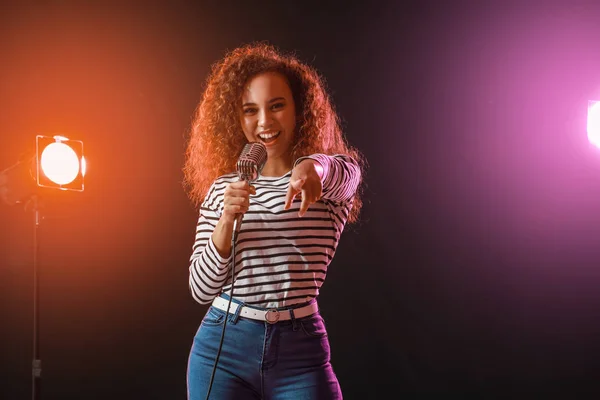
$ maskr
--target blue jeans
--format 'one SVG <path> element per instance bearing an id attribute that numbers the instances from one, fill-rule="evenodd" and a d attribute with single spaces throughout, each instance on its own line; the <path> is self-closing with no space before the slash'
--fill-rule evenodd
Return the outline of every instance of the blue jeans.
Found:
<path id="1" fill-rule="evenodd" d="M 249 319 L 230 314 L 225 329 L 225 334 L 210 394 L 210 399 L 221 400 L 233 399 L 237 400 L 254 399 L 277 400 L 319 400 L 342 399 L 342 393 L 337 379 L 330 362 L 330 348 L 326 329 L 323 318 L 318 312 L 310 316 L 271 324 L 267 322 Z M 226 313 L 210 305 L 195 336 L 189 357 L 187 375 L 188 400 L 205 400 L 220 340 Z"/>

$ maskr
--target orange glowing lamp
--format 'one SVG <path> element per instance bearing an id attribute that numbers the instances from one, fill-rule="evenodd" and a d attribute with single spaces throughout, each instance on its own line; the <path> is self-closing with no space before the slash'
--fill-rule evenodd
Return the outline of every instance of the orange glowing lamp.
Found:
<path id="1" fill-rule="evenodd" d="M 62 190 L 84 191 L 84 179 L 86 172 L 86 163 L 83 151 L 83 142 L 69 139 L 63 136 L 48 136 L 36 135 L 36 148 L 37 186 L 44 187 L 54 188 Z"/>

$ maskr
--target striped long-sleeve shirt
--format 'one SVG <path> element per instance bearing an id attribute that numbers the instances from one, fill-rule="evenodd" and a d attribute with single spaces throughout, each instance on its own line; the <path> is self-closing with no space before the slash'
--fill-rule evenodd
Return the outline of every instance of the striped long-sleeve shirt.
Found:
<path id="1" fill-rule="evenodd" d="M 342 155 L 331 156 L 319 154 L 297 159 L 296 164 L 304 158 L 312 158 L 323 166 L 323 190 L 321 199 L 310 206 L 303 217 L 298 216 L 301 200 L 299 194 L 288 211 L 283 209 L 292 171 L 280 177 L 260 177 L 252 183 L 257 193 L 250 196 L 249 209 L 244 215 L 235 246 L 235 276 L 233 297 L 248 304 L 265 308 L 286 306 L 307 301 L 317 296 L 326 276 L 328 267 L 334 255 L 348 216 L 360 179 L 360 169 L 352 158 Z M 189 269 L 189 283 L 191 294 L 198 303 L 207 304 L 222 292 L 229 293 L 231 288 L 231 269 L 233 256 L 222 258 L 210 238 L 222 212 L 224 192 L 227 184 L 238 180 L 237 174 L 233 173 L 216 178 L 201 206 Z"/>

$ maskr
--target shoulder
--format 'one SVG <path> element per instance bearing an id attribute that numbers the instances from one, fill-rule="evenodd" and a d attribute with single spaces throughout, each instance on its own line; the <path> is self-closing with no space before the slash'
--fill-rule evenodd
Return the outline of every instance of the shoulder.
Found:
<path id="1" fill-rule="evenodd" d="M 237 173 L 233 172 L 223 175 L 222 175 L 215 179 L 214 183 L 213 181 L 213 186 L 221 185 L 225 185 L 232 182 L 239 180 Z"/>
<path id="2" fill-rule="evenodd" d="M 209 205 L 213 205 L 221 199 L 222 199 L 227 184 L 237 181 L 239 179 L 237 173 L 231 173 L 222 175 L 215 179 L 211 185 L 205 198 L 204 202 L 204 206 L 210 208 Z"/>

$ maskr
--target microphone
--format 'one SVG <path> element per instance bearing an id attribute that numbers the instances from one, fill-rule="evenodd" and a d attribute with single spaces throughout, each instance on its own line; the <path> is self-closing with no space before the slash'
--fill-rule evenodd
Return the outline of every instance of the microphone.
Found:
<path id="1" fill-rule="evenodd" d="M 236 166 L 239 179 L 250 183 L 257 180 L 267 160 L 267 150 L 265 145 L 260 142 L 252 142 L 245 145 L 238 159 Z M 234 241 L 239 231 L 243 216 L 243 214 L 239 214 L 234 222 Z"/>

